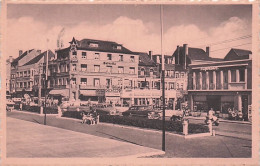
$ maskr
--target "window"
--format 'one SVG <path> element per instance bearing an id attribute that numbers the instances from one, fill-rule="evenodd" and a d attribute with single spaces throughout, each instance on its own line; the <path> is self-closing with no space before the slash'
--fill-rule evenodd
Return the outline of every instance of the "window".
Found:
<path id="1" fill-rule="evenodd" d="M 140 75 L 143 76 L 145 75 L 145 72 L 144 68 L 141 68 Z"/>
<path id="2" fill-rule="evenodd" d="M 21 81 L 20 83 L 20 88 L 24 87 L 23 86 L 23 83 Z"/>
<path id="3" fill-rule="evenodd" d="M 170 75 L 170 70 L 167 70 L 166 73 L 166 75 L 164 76 L 169 77 Z"/>
<path id="4" fill-rule="evenodd" d="M 236 70 L 231 70 L 231 82 L 236 82 Z"/>
<path id="5" fill-rule="evenodd" d="M 106 79 L 106 84 L 107 88 L 110 88 L 111 83 L 111 79 Z"/>
<path id="6" fill-rule="evenodd" d="M 119 61 L 123 61 L 123 55 L 119 55 Z"/>
<path id="7" fill-rule="evenodd" d="M 76 64 L 72 64 L 72 71 L 76 71 Z"/>
<path id="8" fill-rule="evenodd" d="M 71 81 L 72 79 L 72 85 L 75 85 L 76 83 L 76 78 L 72 78 Z"/>
<path id="9" fill-rule="evenodd" d="M 27 72 L 29 74 L 26 76 L 30 77 L 30 70 Z"/>
<path id="10" fill-rule="evenodd" d="M 20 77 L 23 77 L 23 72 L 20 72 Z"/>
<path id="11" fill-rule="evenodd" d="M 98 47 L 98 43 L 91 43 L 90 42 L 89 47 Z"/>
<path id="12" fill-rule="evenodd" d="M 175 74 L 175 78 L 179 78 L 179 73 L 177 71 Z"/>
<path id="13" fill-rule="evenodd" d="M 33 77 L 34 74 L 34 70 L 33 69 L 31 73 Z"/>
<path id="14" fill-rule="evenodd" d="M 59 79 L 58 81 L 59 85 L 62 85 L 62 79 Z"/>
<path id="15" fill-rule="evenodd" d="M 181 76 L 181 78 L 184 78 L 184 73 L 182 71 Z"/>
<path id="16" fill-rule="evenodd" d="M 74 58 L 77 54 L 77 51 L 73 51 L 72 54 Z"/>
<path id="17" fill-rule="evenodd" d="M 87 85 L 87 78 L 81 78 L 80 84 L 83 85 Z"/>
<path id="18" fill-rule="evenodd" d="M 100 72 L 100 65 L 94 65 L 94 72 Z"/>
<path id="19" fill-rule="evenodd" d="M 124 68 L 121 66 L 119 66 L 118 69 L 118 73 L 124 73 Z"/>
<path id="20" fill-rule="evenodd" d="M 135 74 L 135 68 L 134 67 L 130 67 L 130 74 Z"/>
<path id="21" fill-rule="evenodd" d="M 135 57 L 133 56 L 130 57 L 130 62 L 134 62 L 135 61 Z"/>
<path id="22" fill-rule="evenodd" d="M 31 87 L 31 83 L 29 81 L 28 83 L 28 87 L 30 88 Z"/>
<path id="23" fill-rule="evenodd" d="M 150 76 L 153 76 L 153 69 L 150 69 Z"/>
<path id="24" fill-rule="evenodd" d="M 87 71 L 87 64 L 81 64 L 81 71 Z"/>
<path id="25" fill-rule="evenodd" d="M 245 82 L 245 70 L 244 69 L 240 69 L 239 72 L 239 81 L 241 82 Z"/>
<path id="26" fill-rule="evenodd" d="M 112 60 L 112 54 L 107 54 L 107 60 Z"/>
<path id="27" fill-rule="evenodd" d="M 96 87 L 100 86 L 100 79 L 98 78 L 94 78 L 94 86 Z"/>
<path id="28" fill-rule="evenodd" d="M 106 67 L 107 69 L 107 73 L 112 73 L 112 66 L 108 66 Z"/>
<path id="29" fill-rule="evenodd" d="M 170 82 L 169 85 L 169 89 L 174 89 L 174 83 Z"/>
<path id="30" fill-rule="evenodd" d="M 98 60 L 99 59 L 100 55 L 99 53 L 95 53 L 94 59 Z"/>
<path id="31" fill-rule="evenodd" d="M 24 82 L 24 86 L 26 89 L 27 85 L 27 82 Z"/>
<path id="32" fill-rule="evenodd" d="M 172 69 L 170 72 L 170 77 L 174 77 L 174 71 Z"/>
<path id="33" fill-rule="evenodd" d="M 87 52 L 86 54 L 86 52 L 82 52 L 82 59 L 86 59 Z"/>
<path id="34" fill-rule="evenodd" d="M 115 47 L 117 48 L 115 49 L 121 50 L 122 48 L 123 47 L 119 45 Z"/>

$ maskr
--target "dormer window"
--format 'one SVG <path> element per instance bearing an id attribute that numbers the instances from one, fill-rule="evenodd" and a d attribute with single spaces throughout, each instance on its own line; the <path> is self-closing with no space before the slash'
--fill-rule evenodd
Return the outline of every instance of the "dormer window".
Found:
<path id="1" fill-rule="evenodd" d="M 98 43 L 89 43 L 89 47 L 93 47 L 91 48 L 95 47 L 93 48 L 98 47 Z"/>
<path id="2" fill-rule="evenodd" d="M 122 48 L 122 46 L 121 45 L 117 45 L 116 48 L 116 49 L 121 50 Z"/>

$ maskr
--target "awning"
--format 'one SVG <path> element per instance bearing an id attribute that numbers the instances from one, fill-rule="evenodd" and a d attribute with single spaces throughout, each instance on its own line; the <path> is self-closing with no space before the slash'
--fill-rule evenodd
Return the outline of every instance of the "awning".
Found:
<path id="1" fill-rule="evenodd" d="M 98 96 L 96 94 L 96 90 L 80 90 L 80 94 L 84 96 Z"/>
<path id="2" fill-rule="evenodd" d="M 69 90 L 67 89 L 53 89 L 55 90 L 51 90 L 49 93 L 49 95 L 54 95 L 58 96 L 58 95 L 66 97 L 70 96 L 69 95 Z"/>

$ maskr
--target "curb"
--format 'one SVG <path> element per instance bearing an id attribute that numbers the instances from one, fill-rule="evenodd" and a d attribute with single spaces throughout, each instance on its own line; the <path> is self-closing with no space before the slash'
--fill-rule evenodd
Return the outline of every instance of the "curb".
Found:
<path id="1" fill-rule="evenodd" d="M 118 158 L 122 159 L 127 158 L 141 158 L 153 156 L 158 155 L 165 155 L 165 152 L 163 151 L 158 150 L 158 152 L 152 152 L 140 154 L 134 155 L 129 155 L 127 156 L 115 157 Z"/>
<path id="2" fill-rule="evenodd" d="M 100 122 L 101 125 L 113 126 L 129 129 L 139 130 L 147 132 L 159 133 L 163 132 L 161 130 L 149 129 L 130 126 L 123 125 L 113 124 L 108 123 Z M 175 136 L 181 137 L 185 139 L 192 138 L 196 138 L 208 136 L 211 136 L 211 133 L 201 133 L 195 134 L 185 135 L 187 136 L 183 135 L 174 133 L 167 131 L 166 130 L 166 134 L 170 135 Z"/>
<path id="3" fill-rule="evenodd" d="M 32 112 L 21 110 L 23 111 L 14 110 L 11 112 L 16 112 L 20 113 L 29 114 L 33 115 L 44 116 L 45 114 L 40 114 L 36 112 Z M 47 117 L 48 116 L 56 116 L 59 114 L 46 114 Z"/>
<path id="4" fill-rule="evenodd" d="M 233 123 L 243 124 L 252 125 L 252 123 L 251 122 L 243 121 L 235 121 L 229 120 L 219 119 L 220 122 Z M 205 118 L 190 117 L 188 117 L 188 118 L 188 119 L 201 120 L 205 120 Z"/>

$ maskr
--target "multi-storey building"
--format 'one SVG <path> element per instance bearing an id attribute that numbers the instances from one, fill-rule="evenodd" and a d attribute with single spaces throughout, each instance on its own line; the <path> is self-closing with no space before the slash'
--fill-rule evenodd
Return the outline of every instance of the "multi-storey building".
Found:
<path id="1" fill-rule="evenodd" d="M 207 112 L 211 108 L 222 113 L 228 113 L 229 109 L 241 110 L 243 112 L 245 119 L 247 116 L 248 107 L 252 102 L 252 66 L 251 51 L 236 49 L 231 49 L 224 59 L 214 58 L 209 57 L 209 49 L 207 46 L 206 51 L 196 48 L 188 48 L 186 44 L 183 48 L 178 48 L 180 52 L 179 57 L 178 55 L 180 65 L 188 67 L 189 71 L 188 82 L 188 87 L 189 105 L 192 110 L 198 110 Z"/>
<path id="2" fill-rule="evenodd" d="M 13 60 L 13 57 L 11 56 L 8 57 L 10 58 L 6 60 L 6 95 L 10 95 L 11 80 L 11 64 Z"/>
<path id="3" fill-rule="evenodd" d="M 42 89 L 43 81 L 41 78 L 40 74 L 44 74 L 45 72 L 45 66 L 47 51 L 41 53 L 40 50 L 30 50 L 22 54 L 12 62 L 11 79 L 11 92 L 15 95 L 21 97 L 25 94 L 27 94 L 33 96 L 38 96 L 39 92 L 39 89 Z M 49 56 L 49 59 L 54 57 L 54 54 L 50 51 L 48 52 Z"/>
<path id="4" fill-rule="evenodd" d="M 85 39 L 78 41 L 73 38 L 68 48 L 60 49 L 56 51 L 56 58 L 49 63 L 49 71 L 50 75 L 49 80 L 49 87 L 53 89 L 50 92 L 51 95 L 61 95 L 66 97 L 70 100 L 93 101 L 105 102 L 119 104 L 120 102 L 120 93 L 122 89 L 130 87 L 137 87 L 138 65 L 139 55 L 132 52 L 120 44 L 114 42 L 88 39 Z"/>

